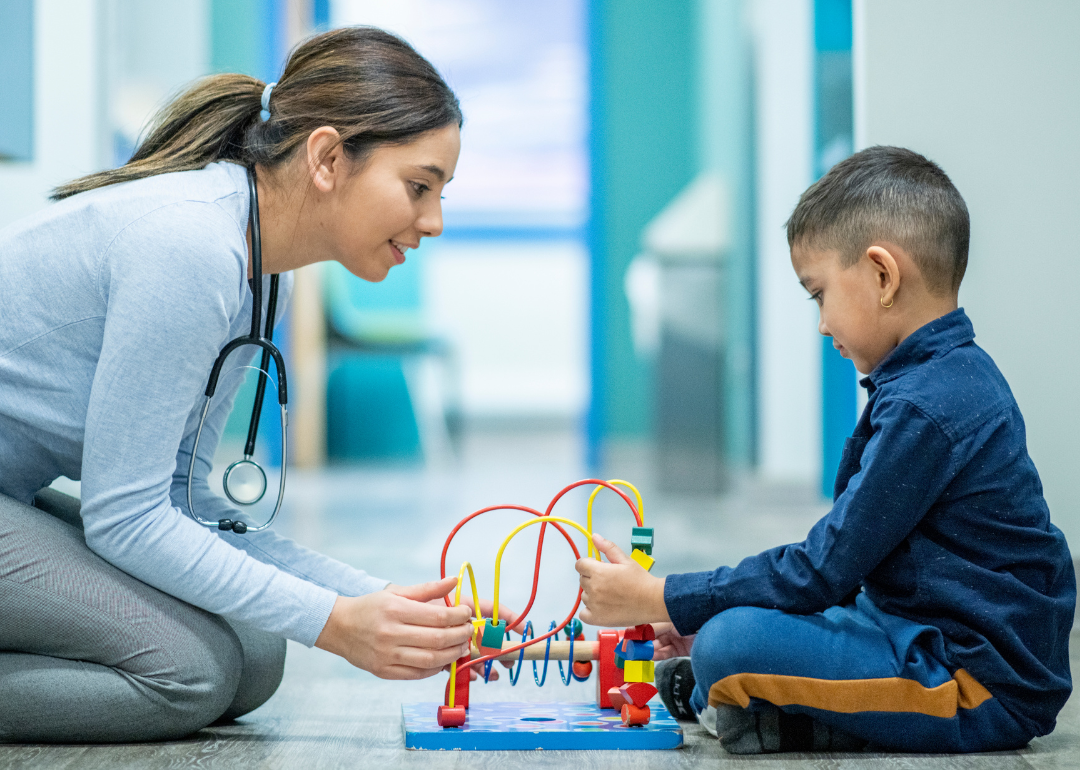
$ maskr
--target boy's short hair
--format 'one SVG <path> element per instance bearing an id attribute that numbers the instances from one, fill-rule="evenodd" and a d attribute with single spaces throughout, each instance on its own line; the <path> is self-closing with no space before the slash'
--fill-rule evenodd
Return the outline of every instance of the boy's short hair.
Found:
<path id="1" fill-rule="evenodd" d="M 861 151 L 833 166 L 826 174 L 803 193 L 786 225 L 789 248 L 801 243 L 809 247 L 839 251 L 844 268 L 854 265 L 874 240 L 886 240 L 897 244 L 911 255 L 932 294 L 944 294 L 958 290 L 966 269 L 970 235 L 970 220 L 965 202 L 949 178 L 939 166 L 918 153 L 900 147 L 876 146 Z"/>

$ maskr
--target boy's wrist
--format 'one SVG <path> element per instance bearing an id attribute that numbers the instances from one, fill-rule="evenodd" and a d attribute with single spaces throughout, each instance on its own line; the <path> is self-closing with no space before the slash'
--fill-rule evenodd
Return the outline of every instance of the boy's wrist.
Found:
<path id="1" fill-rule="evenodd" d="M 649 609 L 650 618 L 655 618 L 649 622 L 670 622 L 670 618 L 668 613 L 664 596 L 665 592 L 666 578 L 650 576 L 650 582 L 648 588 L 648 593 L 645 604 Z"/>

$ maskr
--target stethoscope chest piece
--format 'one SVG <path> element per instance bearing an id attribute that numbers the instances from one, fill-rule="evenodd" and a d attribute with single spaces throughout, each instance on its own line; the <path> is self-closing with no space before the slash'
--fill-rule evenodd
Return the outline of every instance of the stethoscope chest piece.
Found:
<path id="1" fill-rule="evenodd" d="M 223 482 L 224 490 L 229 500 L 238 505 L 252 505 L 262 500 L 267 488 L 267 480 L 265 472 L 258 464 L 248 458 L 244 458 L 229 465 L 224 475 Z"/>

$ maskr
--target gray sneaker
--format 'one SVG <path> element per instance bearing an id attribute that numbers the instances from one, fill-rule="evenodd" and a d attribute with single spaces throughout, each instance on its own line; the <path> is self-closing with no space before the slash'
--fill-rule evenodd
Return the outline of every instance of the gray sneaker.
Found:
<path id="1" fill-rule="evenodd" d="M 696 717 L 689 701 L 695 686 L 695 681 L 689 657 L 680 657 L 660 661 L 655 667 L 655 683 L 662 701 L 669 712 L 676 720 L 693 721 Z"/>

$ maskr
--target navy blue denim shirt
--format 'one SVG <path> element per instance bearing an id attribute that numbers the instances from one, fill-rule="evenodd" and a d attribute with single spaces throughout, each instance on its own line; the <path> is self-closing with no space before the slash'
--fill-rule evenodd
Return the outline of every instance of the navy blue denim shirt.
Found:
<path id="1" fill-rule="evenodd" d="M 1051 523 L 1039 476 L 1027 452 L 1024 422 L 1009 387 L 991 358 L 975 344 L 973 326 L 961 308 L 918 329 L 860 382 L 869 392 L 868 404 L 846 445 L 835 483 L 833 507 L 801 543 L 778 547 L 716 571 L 667 576 L 664 595 L 668 612 L 680 633 L 692 634 L 717 613 L 737 605 L 772 608 L 807 615 L 850 600 L 861 589 L 883 611 L 941 629 L 950 665 L 965 669 L 1036 735 L 1047 734 L 1071 690 L 1067 645 L 1077 598 L 1073 565 L 1063 534 Z"/>

